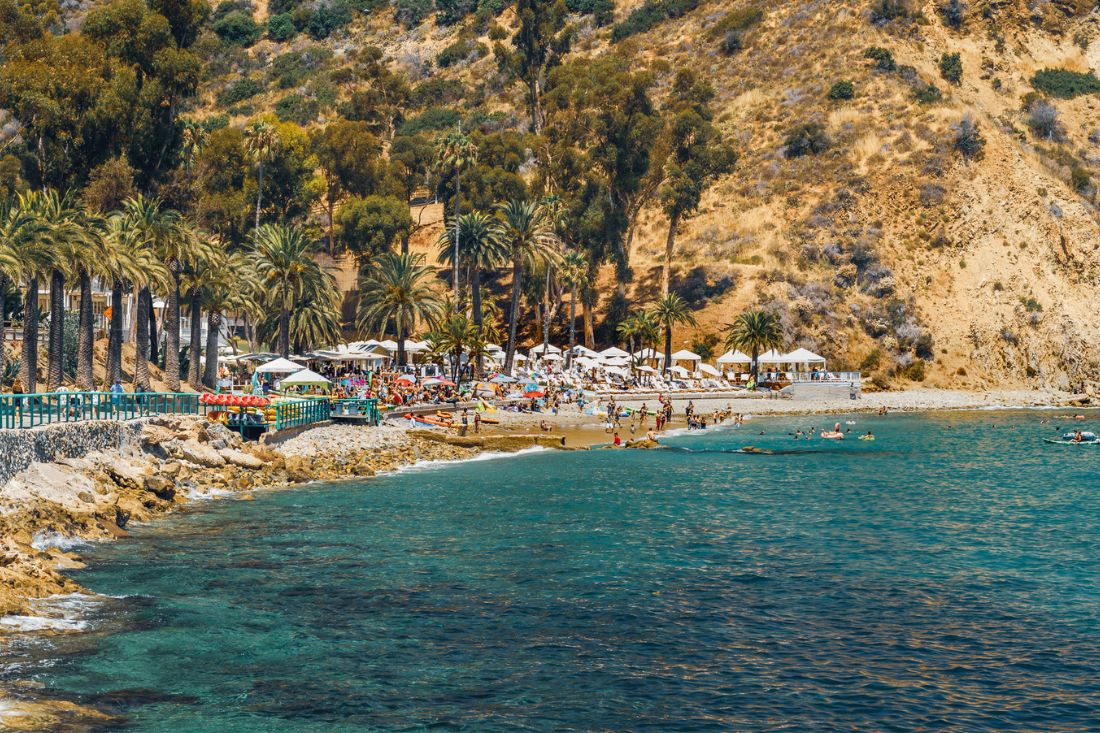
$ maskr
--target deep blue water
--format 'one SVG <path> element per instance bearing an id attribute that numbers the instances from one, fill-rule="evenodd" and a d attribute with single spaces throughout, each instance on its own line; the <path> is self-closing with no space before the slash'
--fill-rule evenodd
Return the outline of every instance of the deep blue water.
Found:
<path id="1" fill-rule="evenodd" d="M 134 538 L 86 550 L 90 568 L 75 575 L 96 592 L 122 597 L 93 611 L 97 632 L 61 638 L 47 659 L 29 663 L 47 692 L 105 708 L 126 721 L 110 730 L 190 733 L 459 730 L 470 731 L 1100 731 L 1100 449 L 1043 445 L 1055 426 L 1039 424 L 1052 413 L 981 413 L 857 418 L 852 433 L 874 430 L 876 442 L 793 441 L 792 428 L 831 425 L 833 418 L 760 419 L 743 428 L 678 437 L 666 451 L 545 453 L 419 470 L 364 481 L 257 494 L 254 501 L 219 501 L 134 532 Z M 751 455 L 731 452 L 748 444 L 791 453 Z"/>

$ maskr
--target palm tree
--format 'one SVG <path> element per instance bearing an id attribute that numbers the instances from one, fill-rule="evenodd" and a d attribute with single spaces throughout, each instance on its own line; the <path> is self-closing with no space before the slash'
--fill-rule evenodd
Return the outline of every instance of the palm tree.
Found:
<path id="1" fill-rule="evenodd" d="M 459 302 L 459 256 L 462 220 L 460 203 L 461 195 L 461 172 L 476 163 L 478 154 L 477 148 L 460 128 L 437 139 L 435 149 L 437 165 L 442 169 L 452 169 L 455 174 L 455 189 L 454 218 L 455 230 L 453 240 L 454 249 L 453 264 L 453 289 L 455 302 Z"/>
<path id="2" fill-rule="evenodd" d="M 99 264 L 99 273 L 111 286 L 111 310 L 107 358 L 107 383 L 111 384 L 122 379 L 123 309 L 124 297 L 128 288 L 139 287 L 141 283 L 157 281 L 162 266 L 156 259 L 151 249 L 146 246 L 137 229 L 131 226 L 129 218 L 121 211 L 107 219 L 104 235 L 105 245 L 102 252 L 103 257 Z M 145 371 L 145 383 L 148 379 L 144 349 L 136 349 L 138 362 Z"/>
<path id="3" fill-rule="evenodd" d="M 656 323 L 663 327 L 665 339 L 664 359 L 664 367 L 666 371 L 671 368 L 671 357 L 672 331 L 675 326 L 681 324 L 696 325 L 696 321 L 687 304 L 678 294 L 670 293 L 657 302 L 650 311 L 651 316 Z"/>
<path id="4" fill-rule="evenodd" d="M 276 349 L 284 357 L 289 356 L 291 317 L 294 309 L 305 303 L 331 280 L 331 276 L 324 272 L 311 256 L 311 243 L 302 230 L 296 227 L 267 224 L 259 227 L 251 233 L 252 258 L 263 288 L 268 296 L 268 300 L 278 315 Z"/>
<path id="5" fill-rule="evenodd" d="M 257 192 L 255 216 L 255 228 L 260 226 L 264 164 L 276 155 L 279 139 L 275 129 L 270 123 L 261 120 L 254 123 L 245 129 L 245 150 L 257 166 Z"/>
<path id="6" fill-rule="evenodd" d="M 24 300 L 24 321 L 20 380 L 26 393 L 34 393 L 37 388 L 38 341 L 39 327 L 38 288 L 39 279 L 53 271 L 55 258 L 51 238 L 55 230 L 52 219 L 53 202 L 48 195 L 38 192 L 31 192 L 21 196 L 17 205 L 35 220 L 34 228 L 38 231 L 38 236 L 23 241 L 23 246 L 17 251 L 19 272 L 26 285 Z"/>
<path id="7" fill-rule="evenodd" d="M 442 315 L 445 307 L 433 285 L 434 269 L 423 264 L 424 255 L 387 252 L 378 257 L 361 272 L 359 284 L 360 295 L 356 323 L 360 331 L 384 333 L 390 322 L 395 326 L 398 348 L 397 357 L 399 365 L 405 362 L 405 339 L 418 322 L 434 323 Z"/>
<path id="8" fill-rule="evenodd" d="M 89 253 L 84 250 L 87 240 L 83 212 L 73 206 L 71 199 L 59 195 L 56 191 L 48 190 L 41 194 L 37 211 L 48 231 L 47 235 L 51 250 L 50 287 L 50 321 L 47 342 L 47 390 L 52 392 L 60 386 L 64 376 L 64 335 L 66 279 L 79 269 L 79 264 Z"/>
<path id="9" fill-rule="evenodd" d="M 196 392 L 202 388 L 203 376 L 201 372 L 202 350 L 202 324 L 203 308 L 214 293 L 219 291 L 236 292 L 240 289 L 234 279 L 226 277 L 225 266 L 227 258 L 223 243 L 217 236 L 198 233 L 198 236 L 207 237 L 205 256 L 201 262 L 184 270 L 181 275 L 181 289 L 187 293 L 190 330 L 188 353 L 188 384 Z"/>
<path id="10" fill-rule="evenodd" d="M 563 257 L 559 275 L 564 285 L 570 289 L 569 327 L 569 345 L 566 360 L 566 368 L 571 367 L 576 340 L 576 331 L 575 324 L 578 289 L 587 279 L 588 264 L 583 255 L 575 250 L 569 250 Z"/>
<path id="11" fill-rule="evenodd" d="M 775 314 L 758 310 L 743 312 L 731 323 L 724 326 L 727 333 L 725 344 L 728 349 L 741 349 L 749 352 L 752 360 L 751 368 L 753 383 L 758 379 L 758 357 L 761 352 L 782 347 L 784 339 L 782 324 Z"/>
<path id="12" fill-rule="evenodd" d="M 24 341 L 20 379 L 25 391 L 33 392 L 35 387 L 28 378 L 37 370 L 27 370 L 28 342 L 27 338 L 28 305 L 32 306 L 35 320 L 33 338 L 30 342 L 35 360 L 37 355 L 37 276 L 50 265 L 50 252 L 46 238 L 47 232 L 45 223 L 35 212 L 35 194 L 28 195 L 0 203 L 0 270 L 5 278 L 14 281 L 21 278 L 29 282 L 24 307 Z M 0 343 L 0 367 L 5 357 L 3 347 Z"/>
<path id="13" fill-rule="evenodd" d="M 207 313 L 207 337 L 205 351 L 205 365 L 202 376 L 202 384 L 210 388 L 216 387 L 218 367 L 218 339 L 224 315 L 230 312 L 240 314 L 247 313 L 255 320 L 261 320 L 263 313 L 262 292 L 251 261 L 244 253 L 234 252 L 227 256 L 217 257 L 213 260 L 209 279 L 200 294 Z M 225 287 L 226 283 L 233 283 L 234 287 Z"/>
<path id="14" fill-rule="evenodd" d="M 511 200 L 498 206 L 497 210 L 502 222 L 502 236 L 510 251 L 512 259 L 512 282 L 511 305 L 509 316 L 509 329 L 504 369 L 505 373 L 511 373 L 515 351 L 520 298 L 524 270 L 541 266 L 557 259 L 559 255 L 560 241 L 554 230 L 553 224 L 543 207 L 532 201 Z"/>
<path id="15" fill-rule="evenodd" d="M 466 234 L 466 246 L 460 254 L 461 261 L 469 271 L 473 322 L 480 330 L 483 324 L 481 279 L 483 271 L 497 268 L 507 260 L 508 251 L 503 239 L 499 221 L 490 215 L 479 211 L 463 214 L 461 223 L 452 229 L 445 229 L 440 238 L 440 260 L 446 262 L 459 252 L 451 247 L 454 238 L 460 229 Z M 480 374 L 482 364 L 479 360 L 478 370 Z"/>
<path id="16" fill-rule="evenodd" d="M 446 354 L 450 356 L 452 370 L 451 379 L 458 384 L 461 375 L 463 354 L 480 339 L 479 329 L 462 313 L 452 313 L 428 335 L 428 339 L 430 351 L 437 354 Z"/>
<path id="17" fill-rule="evenodd" d="M 92 281 L 94 275 L 102 273 L 104 265 L 109 256 L 107 252 L 106 222 L 101 216 L 84 214 L 84 233 L 81 256 L 75 264 L 80 291 L 78 313 L 78 337 L 76 375 L 77 387 L 82 390 L 90 390 L 94 388 L 94 349 L 95 329 L 92 299 Z"/>
<path id="18" fill-rule="evenodd" d="M 136 243 L 149 249 L 166 268 L 168 275 L 168 297 L 164 326 L 166 337 L 165 374 L 169 391 L 179 391 L 179 280 L 182 266 L 199 258 L 203 247 L 180 212 L 163 207 L 160 201 L 139 194 L 123 202 L 122 211 L 126 226 L 133 231 Z M 151 315 L 152 296 L 150 286 L 144 286 L 138 292 L 138 316 L 136 347 L 144 361 L 145 351 L 151 342 L 147 320 Z M 147 380 L 138 384 L 147 388 Z"/>

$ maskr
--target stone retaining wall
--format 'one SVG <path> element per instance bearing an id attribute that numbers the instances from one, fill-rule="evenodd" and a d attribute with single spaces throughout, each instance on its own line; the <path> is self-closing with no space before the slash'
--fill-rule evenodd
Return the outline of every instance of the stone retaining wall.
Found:
<path id="1" fill-rule="evenodd" d="M 18 473 L 36 462 L 51 462 L 60 457 L 75 458 L 96 451 L 119 448 L 141 434 L 142 421 L 138 420 L 125 422 L 101 420 L 57 424 L 30 429 L 16 429 L 0 430 L 0 485 L 5 484 Z"/>

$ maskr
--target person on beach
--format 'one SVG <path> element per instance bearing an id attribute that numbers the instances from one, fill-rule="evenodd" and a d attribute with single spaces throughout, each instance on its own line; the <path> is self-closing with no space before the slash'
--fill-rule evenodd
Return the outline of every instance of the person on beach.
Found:
<path id="1" fill-rule="evenodd" d="M 481 417 L 480 412 L 474 412 L 474 427 L 475 433 L 480 433 Z"/>
<path id="2" fill-rule="evenodd" d="M 646 438 L 650 441 L 655 443 L 659 442 L 657 436 L 654 431 L 651 430 L 646 433 Z"/>
<path id="3" fill-rule="evenodd" d="M 648 413 L 647 406 L 645 402 L 643 402 L 638 414 L 639 414 L 640 422 L 642 428 L 647 428 L 647 421 Z"/>
<path id="4" fill-rule="evenodd" d="M 616 447 L 621 447 L 621 439 L 617 430 L 613 436 L 613 445 Z"/>

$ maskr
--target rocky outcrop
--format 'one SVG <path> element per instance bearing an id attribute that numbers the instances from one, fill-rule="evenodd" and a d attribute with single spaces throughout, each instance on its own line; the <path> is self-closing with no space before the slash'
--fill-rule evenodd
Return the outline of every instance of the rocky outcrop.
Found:
<path id="1" fill-rule="evenodd" d="M 133 440 L 141 433 L 141 423 L 108 421 L 86 421 L 51 425 L 33 429 L 0 431 L 0 485 L 6 482 L 34 463 L 43 463 L 83 456 L 92 452 L 119 448 Z"/>

